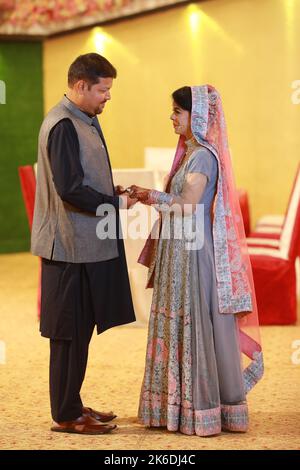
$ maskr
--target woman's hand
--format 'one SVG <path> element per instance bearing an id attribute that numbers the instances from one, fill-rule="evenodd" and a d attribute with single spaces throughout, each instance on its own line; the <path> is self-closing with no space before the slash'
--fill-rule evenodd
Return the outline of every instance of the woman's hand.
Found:
<path id="1" fill-rule="evenodd" d="M 128 189 L 128 193 L 130 198 L 136 199 L 141 202 L 142 202 L 146 201 L 149 197 L 149 194 L 151 190 L 134 185 L 131 185 Z"/>

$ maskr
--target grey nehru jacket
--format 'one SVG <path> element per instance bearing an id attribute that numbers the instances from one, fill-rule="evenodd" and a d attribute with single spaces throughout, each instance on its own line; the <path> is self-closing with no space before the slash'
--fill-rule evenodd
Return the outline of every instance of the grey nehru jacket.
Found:
<path id="1" fill-rule="evenodd" d="M 89 186 L 100 193 L 110 196 L 114 195 L 113 183 L 107 153 L 97 129 L 92 125 L 93 120 L 75 106 L 68 98 L 64 97 L 47 115 L 42 124 L 39 136 L 38 159 L 37 181 L 31 243 L 31 250 L 34 255 L 57 261 L 80 263 L 96 262 L 108 260 L 118 257 L 117 239 L 108 239 L 100 240 L 96 234 L 96 227 L 101 218 L 77 208 L 63 201 L 57 193 L 54 183 L 47 150 L 48 138 L 52 128 L 61 120 L 67 118 L 72 121 L 78 136 L 80 151 L 80 160 L 84 174 L 83 184 Z"/>

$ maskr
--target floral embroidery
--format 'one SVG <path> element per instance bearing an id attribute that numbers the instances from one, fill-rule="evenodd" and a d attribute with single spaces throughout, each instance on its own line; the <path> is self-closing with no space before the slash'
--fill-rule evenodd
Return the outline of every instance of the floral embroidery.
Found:
<path id="1" fill-rule="evenodd" d="M 146 204 L 151 205 L 158 204 L 162 204 L 171 205 L 173 199 L 171 194 L 165 192 L 161 192 L 156 190 L 152 190 L 149 192 L 149 196 L 147 200 L 148 201 L 145 201 Z"/>
<path id="2" fill-rule="evenodd" d="M 157 247 L 153 297 L 149 324 L 146 365 L 139 406 L 139 417 L 142 423 L 147 426 L 164 426 L 171 431 L 179 431 L 188 435 L 208 436 L 220 433 L 222 422 L 220 405 L 212 404 L 211 408 L 200 410 L 194 409 L 193 400 L 192 351 L 191 295 L 190 291 L 191 273 L 191 258 L 195 253 L 185 249 L 185 239 L 166 239 L 162 237 L 158 241 Z M 181 194 L 187 168 L 184 164 L 172 180 L 172 194 Z M 164 217 L 162 217 L 162 232 L 164 229 Z M 203 377 L 204 382 L 208 379 Z"/>
<path id="3" fill-rule="evenodd" d="M 247 432 L 249 424 L 248 407 L 246 403 L 238 405 L 221 405 L 221 412 L 222 428 L 223 430 L 239 432 Z"/>
<path id="4" fill-rule="evenodd" d="M 264 371 L 263 355 L 262 352 L 254 352 L 253 355 L 253 360 L 249 365 L 243 372 L 244 378 L 245 389 L 246 393 L 248 393 L 258 381 L 262 378 Z"/>

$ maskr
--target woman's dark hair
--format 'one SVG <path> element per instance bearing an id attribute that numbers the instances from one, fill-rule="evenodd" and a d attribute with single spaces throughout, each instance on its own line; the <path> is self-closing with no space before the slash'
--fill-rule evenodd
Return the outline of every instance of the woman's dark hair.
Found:
<path id="1" fill-rule="evenodd" d="M 68 73 L 68 85 L 72 86 L 79 80 L 85 80 L 91 85 L 98 83 L 99 78 L 116 78 L 117 72 L 115 68 L 107 59 L 100 55 L 96 53 L 89 53 L 82 55 L 78 56 L 70 66 Z"/>
<path id="2" fill-rule="evenodd" d="M 175 102 L 183 109 L 187 111 L 191 112 L 192 108 L 192 96 L 191 87 L 185 86 L 183 87 L 178 89 L 172 93 L 172 97 Z"/>

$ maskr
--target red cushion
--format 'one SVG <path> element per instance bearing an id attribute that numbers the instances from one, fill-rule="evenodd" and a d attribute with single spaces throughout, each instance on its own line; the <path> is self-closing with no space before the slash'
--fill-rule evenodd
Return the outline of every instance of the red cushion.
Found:
<path id="1" fill-rule="evenodd" d="M 262 238 L 271 239 L 275 239 L 279 240 L 281 236 L 281 234 L 279 233 L 273 233 L 255 232 L 255 231 L 250 233 L 249 237 L 253 238 Z"/>
<path id="2" fill-rule="evenodd" d="M 251 255 L 250 257 L 252 266 L 258 309 L 259 320 L 261 325 L 277 325 L 292 324 L 296 322 L 297 316 L 296 279 L 295 262 L 269 256 L 259 255 Z"/>
<path id="3" fill-rule="evenodd" d="M 248 247 L 253 248 L 251 247 L 260 248 L 265 248 L 279 250 L 279 246 L 274 246 L 269 244 L 267 239 L 264 240 L 266 240 L 265 244 L 264 242 L 258 243 L 253 240 L 249 239 L 247 239 L 247 243 Z M 261 240 L 263 240 L 262 238 Z"/>

